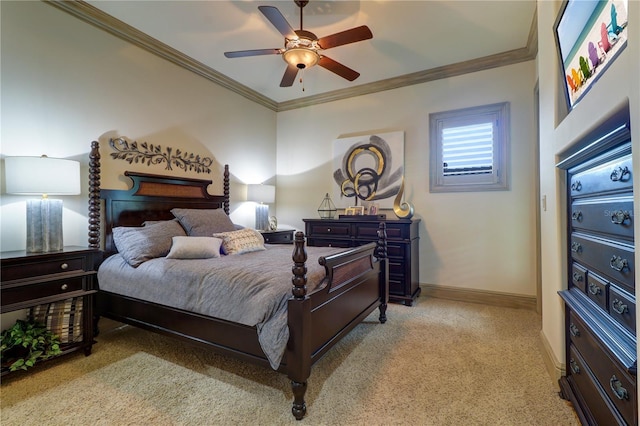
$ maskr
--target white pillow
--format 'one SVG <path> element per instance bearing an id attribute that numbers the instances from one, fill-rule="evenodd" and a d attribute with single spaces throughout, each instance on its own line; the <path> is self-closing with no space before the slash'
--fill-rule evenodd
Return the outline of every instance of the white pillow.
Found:
<path id="1" fill-rule="evenodd" d="M 220 248 L 222 243 L 222 239 L 213 237 L 199 237 L 177 236 L 172 238 L 172 245 L 170 251 L 166 257 L 172 259 L 202 259 L 220 257 Z"/>

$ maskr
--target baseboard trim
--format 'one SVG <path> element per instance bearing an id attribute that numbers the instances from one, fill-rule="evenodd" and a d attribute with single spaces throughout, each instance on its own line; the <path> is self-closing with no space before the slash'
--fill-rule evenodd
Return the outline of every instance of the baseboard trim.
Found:
<path id="1" fill-rule="evenodd" d="M 521 309 L 537 310 L 537 301 L 535 296 L 527 296 L 505 293 L 471 289 L 428 284 L 421 284 L 422 294 L 429 297 L 483 304 L 506 307 Z"/>
<path id="2" fill-rule="evenodd" d="M 560 378 L 566 375 L 565 363 L 557 360 L 549 342 L 542 330 L 540 332 L 541 352 L 543 359 L 546 368 L 548 373 L 556 385 L 557 390 L 561 391 L 559 382 Z"/>

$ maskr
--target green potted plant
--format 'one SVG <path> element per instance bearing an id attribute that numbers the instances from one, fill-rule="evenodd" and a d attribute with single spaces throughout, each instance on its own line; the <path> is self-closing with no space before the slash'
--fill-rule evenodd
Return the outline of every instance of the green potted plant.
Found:
<path id="1" fill-rule="evenodd" d="M 31 321 L 19 320 L 9 329 L 2 331 L 0 338 L 1 360 L 2 369 L 8 369 L 9 371 L 26 370 L 37 362 L 61 354 L 59 337 L 51 332 L 42 324 Z"/>

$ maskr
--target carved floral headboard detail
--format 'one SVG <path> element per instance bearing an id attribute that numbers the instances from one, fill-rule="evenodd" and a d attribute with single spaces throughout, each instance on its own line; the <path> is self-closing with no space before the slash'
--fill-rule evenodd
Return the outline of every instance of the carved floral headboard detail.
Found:
<path id="1" fill-rule="evenodd" d="M 165 170 L 173 170 L 172 166 L 175 166 L 185 171 L 193 171 L 197 173 L 211 173 L 210 167 L 214 161 L 208 157 L 202 157 L 193 153 L 183 152 L 177 148 L 175 151 L 170 147 L 166 147 L 164 152 L 160 145 L 149 144 L 146 142 L 139 143 L 137 141 L 129 142 L 120 137 L 115 139 L 110 139 L 109 142 L 110 147 L 117 152 L 111 153 L 112 158 L 126 161 L 130 164 L 145 164 L 149 166 L 166 163 Z"/>

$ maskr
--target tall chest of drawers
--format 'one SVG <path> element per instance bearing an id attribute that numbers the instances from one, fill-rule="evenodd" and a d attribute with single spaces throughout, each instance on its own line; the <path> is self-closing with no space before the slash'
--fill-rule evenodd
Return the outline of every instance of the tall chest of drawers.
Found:
<path id="1" fill-rule="evenodd" d="M 559 380 L 563 396 L 571 401 L 583 424 L 611 425 L 616 424 L 638 425 L 636 373 L 637 359 L 636 346 L 635 249 L 634 239 L 633 174 L 630 133 L 627 125 L 617 126 L 611 123 L 602 137 L 593 136 L 582 144 L 586 148 L 560 163 L 560 167 L 566 170 L 567 198 L 567 289 L 559 292 L 565 304 L 566 375 Z"/>
<path id="2" fill-rule="evenodd" d="M 356 215 L 354 218 L 336 219 L 304 219 L 307 244 L 311 246 L 354 247 L 378 240 L 377 239 L 377 232 L 380 221 L 385 222 L 387 237 L 387 251 L 389 263 L 389 301 L 402 303 L 411 306 L 422 290 L 419 285 L 419 239 L 418 228 L 420 219 L 374 220 L 358 219 Z"/>

